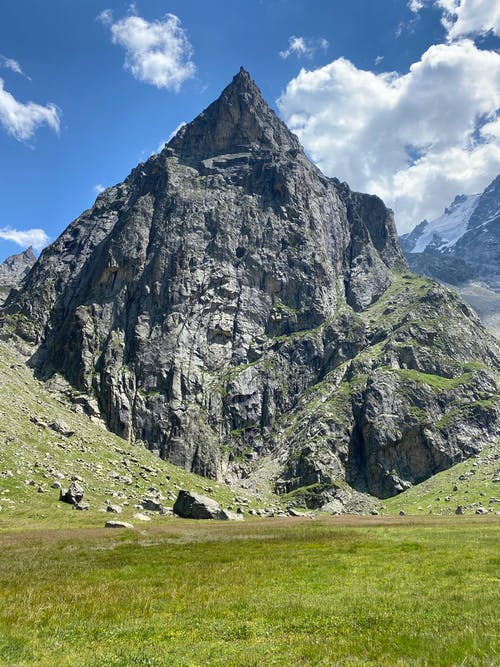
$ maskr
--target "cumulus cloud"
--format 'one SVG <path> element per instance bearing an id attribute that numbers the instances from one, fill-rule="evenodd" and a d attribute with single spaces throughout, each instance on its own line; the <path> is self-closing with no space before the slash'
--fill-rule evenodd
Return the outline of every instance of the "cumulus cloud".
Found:
<path id="1" fill-rule="evenodd" d="M 0 239 L 11 241 L 22 247 L 33 246 L 33 249 L 40 250 L 49 243 L 49 238 L 43 229 L 16 230 L 9 227 L 0 227 Z"/>
<path id="2" fill-rule="evenodd" d="M 98 195 L 102 193 L 106 188 L 101 184 L 96 184 L 93 189 L 95 193 L 96 194 Z"/>
<path id="3" fill-rule="evenodd" d="M 409 0 L 408 9 L 418 15 L 423 8 L 432 6 L 442 11 L 442 23 L 446 30 L 448 40 L 460 39 L 465 36 L 484 35 L 491 31 L 498 36 L 500 32 L 500 4 L 495 0 Z"/>
<path id="4" fill-rule="evenodd" d="M 123 47 L 126 53 L 124 66 L 137 79 L 160 88 L 177 91 L 186 80 L 194 76 L 196 68 L 191 59 L 192 55 L 192 48 L 178 17 L 169 13 L 161 20 L 157 20 L 150 22 L 137 15 L 131 15 L 117 21 L 113 21 L 113 16 L 111 10 L 104 10 L 97 18 L 111 29 L 112 42 Z"/>
<path id="5" fill-rule="evenodd" d="M 444 13 L 442 21 L 448 33 L 448 39 L 453 40 L 467 35 L 480 34 L 485 34 L 491 31 L 500 36 L 500 4 L 495 0 L 435 0 L 435 4 L 438 8 L 442 9 Z"/>
<path id="6" fill-rule="evenodd" d="M 287 49 L 279 52 L 281 58 L 286 59 L 292 55 L 294 55 L 298 58 L 304 57 L 307 58 L 312 58 L 315 52 L 319 49 L 327 50 L 329 44 L 327 40 L 323 38 L 313 40 L 304 38 L 304 37 L 292 35 L 289 39 L 289 44 Z"/>
<path id="7" fill-rule="evenodd" d="M 52 103 L 44 106 L 31 102 L 24 104 L 16 100 L 12 94 L 5 90 L 3 80 L 0 78 L 0 122 L 7 131 L 9 133 L 18 140 L 23 141 L 29 140 L 34 134 L 38 127 L 44 124 L 48 125 L 53 131 L 58 132 L 60 127 L 60 113 L 57 107 Z"/>
<path id="8" fill-rule="evenodd" d="M 424 218 L 433 219 L 460 192 L 480 192 L 500 171 L 500 121 L 496 113 L 500 105 L 500 55 L 492 51 L 479 50 L 470 40 L 431 46 L 406 74 L 387 72 L 378 74 L 359 69 L 343 57 L 323 67 L 309 71 L 303 68 L 297 77 L 291 80 L 278 103 L 283 118 L 298 135 L 311 157 L 325 173 L 347 181 L 355 189 L 378 194 L 394 209 L 400 230 L 405 231 Z"/>

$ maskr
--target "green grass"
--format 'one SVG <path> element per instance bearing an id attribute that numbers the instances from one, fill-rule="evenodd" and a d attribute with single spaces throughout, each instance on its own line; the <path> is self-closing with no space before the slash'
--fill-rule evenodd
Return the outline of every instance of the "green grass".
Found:
<path id="1" fill-rule="evenodd" d="M 477 456 L 467 460 L 437 474 L 397 496 L 382 501 L 384 514 L 397 514 L 401 509 L 407 514 L 419 515 L 428 514 L 453 514 L 459 504 L 463 507 L 465 513 L 474 514 L 476 509 L 481 506 L 492 512 L 500 512 L 500 482 L 493 481 L 500 478 L 500 442 L 487 447 Z"/>
<path id="2" fill-rule="evenodd" d="M 32 531 L 0 536 L 0 659 L 2 665 L 60 667 L 77 664 L 86 667 L 149 665 L 175 667 L 217 665 L 226 667 L 341 665 L 488 666 L 499 665 L 499 522 L 493 517 L 460 517 L 415 519 L 374 517 L 312 520 L 298 519 L 258 521 L 247 525 L 175 521 L 165 526 L 136 531 L 85 530 L 71 531 Z"/>
<path id="3" fill-rule="evenodd" d="M 448 378 L 433 374 L 427 374 L 415 370 L 403 369 L 399 369 L 392 371 L 405 380 L 409 380 L 421 384 L 426 384 L 435 389 L 445 391 L 455 388 L 461 384 L 467 384 L 470 380 L 472 376 L 472 372 L 465 373 L 456 378 Z"/>

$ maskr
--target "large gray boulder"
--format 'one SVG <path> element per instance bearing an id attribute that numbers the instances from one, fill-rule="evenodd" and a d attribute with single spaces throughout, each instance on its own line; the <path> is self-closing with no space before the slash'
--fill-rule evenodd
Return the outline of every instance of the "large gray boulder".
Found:
<path id="1" fill-rule="evenodd" d="M 174 513 L 180 517 L 194 519 L 220 519 L 221 507 L 218 502 L 213 499 L 191 491 L 180 490 L 173 507 Z"/>
<path id="2" fill-rule="evenodd" d="M 66 491 L 60 491 L 60 500 L 67 503 L 74 505 L 80 503 L 84 495 L 84 491 L 82 487 L 77 481 L 72 482 Z"/>
<path id="3" fill-rule="evenodd" d="M 112 521 L 107 521 L 105 524 L 105 528 L 121 528 L 132 529 L 134 528 L 133 524 L 127 522 L 111 520 Z"/>

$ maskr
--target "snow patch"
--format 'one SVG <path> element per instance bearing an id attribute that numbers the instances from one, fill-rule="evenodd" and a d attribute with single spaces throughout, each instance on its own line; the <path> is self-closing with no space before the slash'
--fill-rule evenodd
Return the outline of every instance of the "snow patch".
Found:
<path id="1" fill-rule="evenodd" d="M 464 195 L 456 198 L 452 205 L 446 209 L 443 215 L 428 224 L 412 250 L 415 253 L 423 252 L 429 245 L 436 241 L 441 249 L 452 247 L 465 233 L 470 219 L 477 205 L 479 199 L 481 195 L 476 194 L 468 196 Z"/>

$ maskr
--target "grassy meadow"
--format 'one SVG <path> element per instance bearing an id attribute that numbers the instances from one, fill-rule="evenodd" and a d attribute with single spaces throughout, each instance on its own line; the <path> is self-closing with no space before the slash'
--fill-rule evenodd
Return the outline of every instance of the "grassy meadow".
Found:
<path id="1" fill-rule="evenodd" d="M 243 523 L 195 522 L 172 519 L 165 523 L 132 530 L 81 529 L 20 531 L 0 534 L 0 660 L 2 665 L 71 666 L 162 666 L 359 665 L 397 665 L 500 665 L 499 580 L 500 571 L 499 524 L 498 517 L 426 517 L 338 517 L 256 520 Z"/>
<path id="2" fill-rule="evenodd" d="M 151 495 L 170 505 L 181 487 L 211 495 L 227 508 L 241 502 L 229 488 L 183 471 L 106 431 L 35 380 L 18 355 L 0 341 L 0 666 L 89 667 L 316 666 L 500 666 L 500 560 L 498 478 L 498 446 L 485 449 L 481 454 L 381 504 L 379 516 L 330 517 L 317 512 L 315 518 L 252 518 L 248 508 L 280 507 L 287 502 L 264 487 L 244 500 L 246 522 L 187 521 L 146 511 L 150 522 L 136 519 L 140 501 Z M 82 482 L 91 509 L 79 513 L 60 501 L 56 480 L 65 488 L 76 475 Z M 115 530 L 103 528 L 106 519 L 131 521 L 136 528 Z M 65 437 L 50 425 L 62 419 L 74 433 Z M 105 511 L 109 500 L 121 507 L 119 515 Z M 453 515 L 457 504 L 465 505 L 465 516 Z M 477 506 L 488 508 L 485 516 L 474 515 Z"/>

